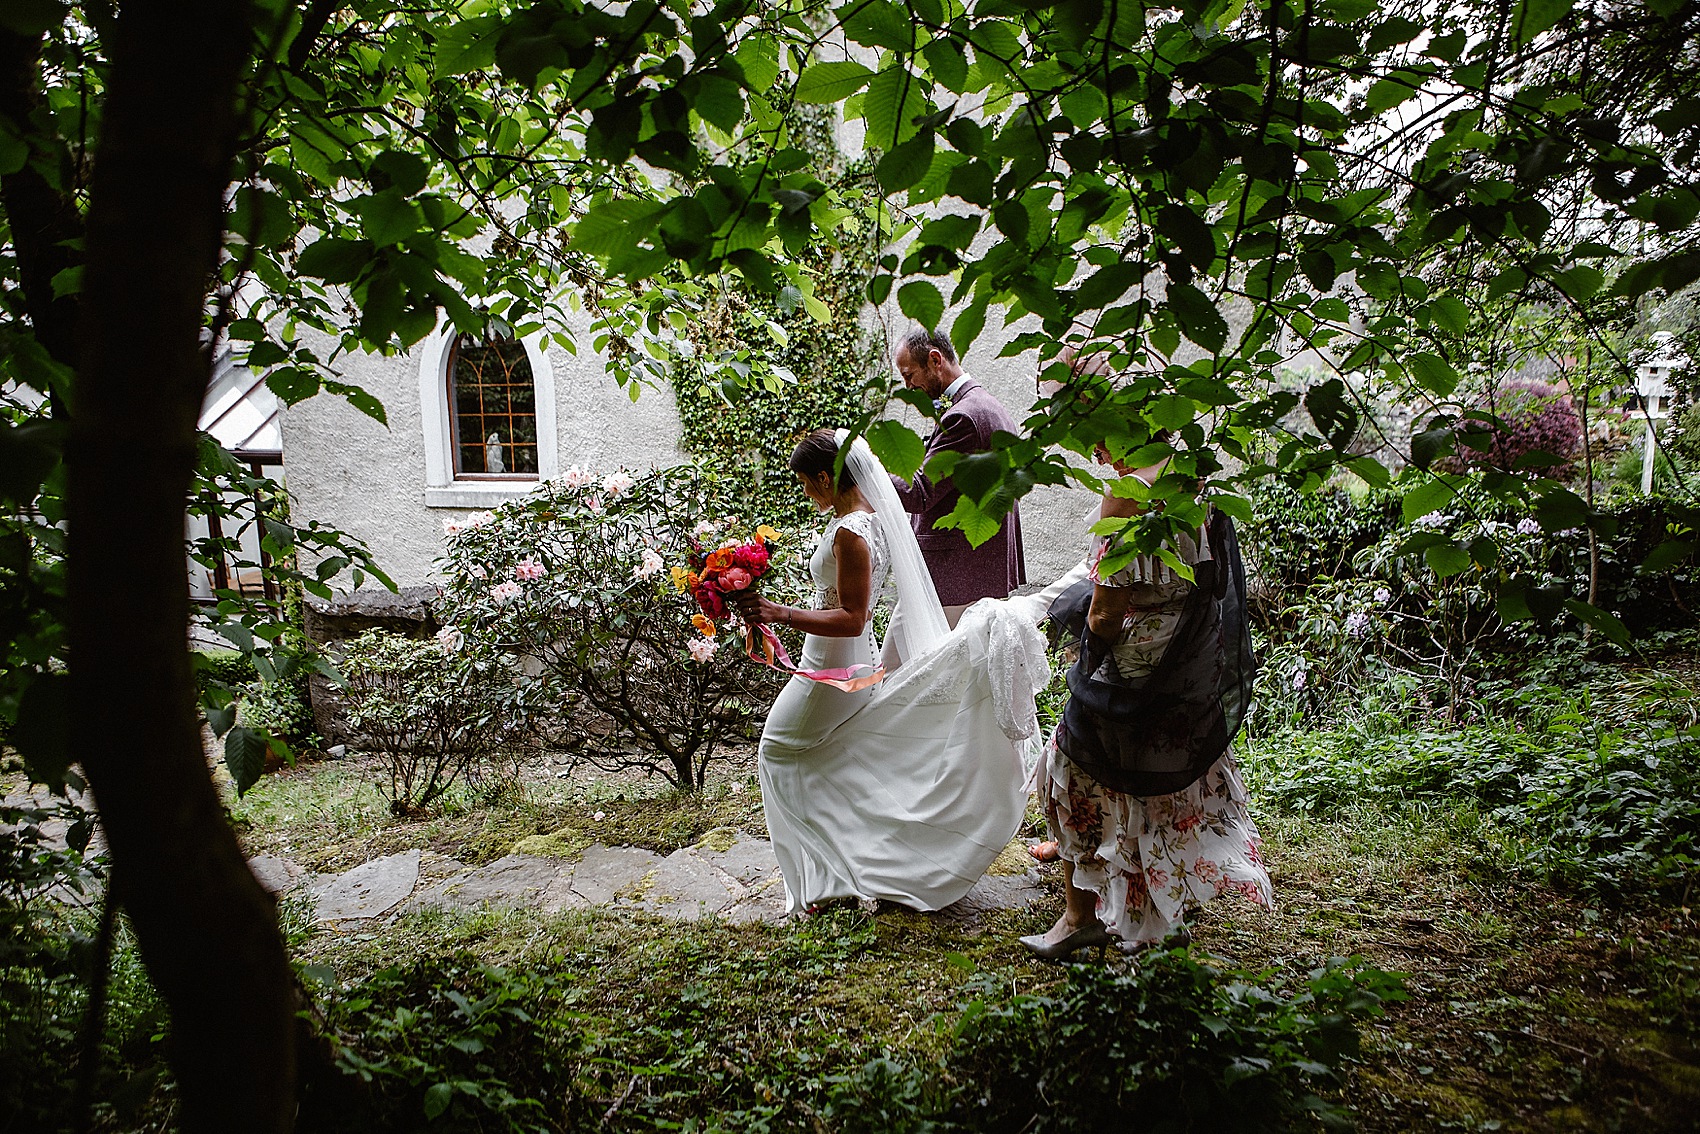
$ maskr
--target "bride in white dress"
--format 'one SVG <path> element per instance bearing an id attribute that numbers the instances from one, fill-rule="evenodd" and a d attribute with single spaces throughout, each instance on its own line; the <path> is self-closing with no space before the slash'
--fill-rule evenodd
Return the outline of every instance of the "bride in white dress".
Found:
<path id="1" fill-rule="evenodd" d="M 889 575 L 904 611 L 904 665 L 869 687 L 848 692 L 799 673 L 785 686 L 769 714 L 759 749 L 759 771 L 768 826 L 793 912 L 839 898 L 891 901 L 920 910 L 937 910 L 963 897 L 1018 831 L 1026 795 L 1020 742 L 1037 734 L 1033 697 L 1049 678 L 1048 662 L 1030 605 L 981 601 L 950 632 L 910 526 L 884 469 L 860 438 L 850 447 L 838 479 L 832 474 L 843 431 L 820 430 L 803 440 L 789 462 L 813 503 L 833 515 L 809 563 L 816 597 L 811 609 L 782 606 L 752 594 L 742 597 L 741 610 L 750 621 L 790 625 L 806 633 L 800 670 L 874 669 L 882 652 L 870 628 L 872 608 Z"/>

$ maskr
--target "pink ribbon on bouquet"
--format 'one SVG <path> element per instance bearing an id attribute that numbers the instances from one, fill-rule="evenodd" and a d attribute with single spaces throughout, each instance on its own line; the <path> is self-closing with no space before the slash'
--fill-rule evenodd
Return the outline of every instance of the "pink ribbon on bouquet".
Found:
<path id="1" fill-rule="evenodd" d="M 782 641 L 765 623 L 746 627 L 746 649 L 750 660 L 848 692 L 854 692 L 868 688 L 882 680 L 886 674 L 885 668 L 861 664 L 844 668 L 805 670 L 798 668 L 792 661 Z M 760 653 L 758 653 L 757 630 L 760 635 Z"/>

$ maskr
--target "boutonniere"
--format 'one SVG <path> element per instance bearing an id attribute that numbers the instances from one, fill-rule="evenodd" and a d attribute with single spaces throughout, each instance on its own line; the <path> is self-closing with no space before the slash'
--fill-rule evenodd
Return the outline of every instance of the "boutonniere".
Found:
<path id="1" fill-rule="evenodd" d="M 934 404 L 937 411 L 941 416 L 950 410 L 955 401 L 948 395 L 942 395 L 939 399 L 935 400 Z"/>

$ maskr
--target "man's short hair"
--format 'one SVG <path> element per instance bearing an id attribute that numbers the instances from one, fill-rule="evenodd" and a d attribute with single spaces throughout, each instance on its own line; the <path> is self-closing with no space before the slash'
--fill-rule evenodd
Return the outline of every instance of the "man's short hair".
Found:
<path id="1" fill-rule="evenodd" d="M 927 329 L 917 326 L 908 332 L 899 343 L 899 349 L 908 356 L 912 364 L 923 364 L 929 351 L 937 350 L 946 361 L 955 363 L 957 359 L 956 353 L 947 335 L 940 331 Z"/>

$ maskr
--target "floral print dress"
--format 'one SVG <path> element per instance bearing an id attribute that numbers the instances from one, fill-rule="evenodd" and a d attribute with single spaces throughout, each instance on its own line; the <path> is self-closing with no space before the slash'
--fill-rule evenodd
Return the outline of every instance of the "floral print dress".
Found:
<path id="1" fill-rule="evenodd" d="M 1061 856 L 1074 865 L 1073 885 L 1097 894 L 1100 921 L 1127 942 L 1153 942 L 1166 936 L 1181 923 L 1186 910 L 1223 893 L 1238 893 L 1266 910 L 1274 905 L 1271 881 L 1260 852 L 1260 837 L 1248 811 L 1246 791 L 1232 753 L 1225 753 L 1200 780 L 1180 792 L 1154 797 L 1129 796 L 1101 785 L 1061 754 L 1052 735 L 1038 779 L 1051 836 L 1058 841 Z M 1132 589 L 1122 633 L 1105 665 L 1115 665 L 1126 679 L 1150 672 L 1169 642 L 1190 586 L 1156 556 L 1141 557 L 1106 580 L 1096 570 L 1109 542 L 1099 537 L 1089 558 L 1095 584 Z M 1210 554 L 1202 533 L 1195 539 L 1182 538 L 1176 550 L 1183 562 L 1196 563 Z"/>

